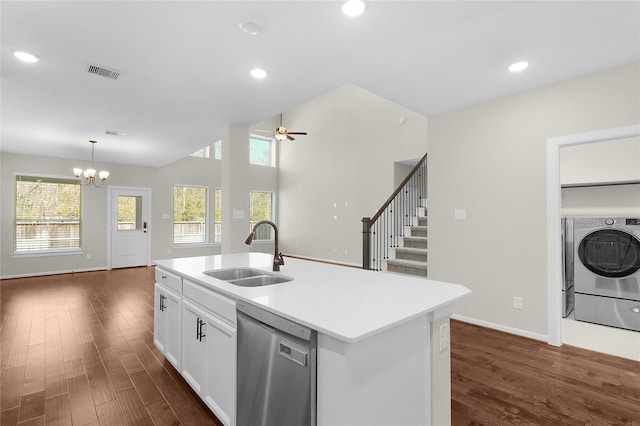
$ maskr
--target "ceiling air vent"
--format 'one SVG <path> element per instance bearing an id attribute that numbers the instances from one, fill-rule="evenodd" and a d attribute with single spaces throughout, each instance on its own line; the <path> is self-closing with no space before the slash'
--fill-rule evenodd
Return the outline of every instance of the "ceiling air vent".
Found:
<path id="1" fill-rule="evenodd" d="M 112 130 L 105 130 L 105 134 L 115 136 L 126 136 L 126 133 L 116 131 Z"/>
<path id="2" fill-rule="evenodd" d="M 117 80 L 121 74 L 119 71 L 98 65 L 89 63 L 87 65 L 86 72 L 115 80 Z"/>

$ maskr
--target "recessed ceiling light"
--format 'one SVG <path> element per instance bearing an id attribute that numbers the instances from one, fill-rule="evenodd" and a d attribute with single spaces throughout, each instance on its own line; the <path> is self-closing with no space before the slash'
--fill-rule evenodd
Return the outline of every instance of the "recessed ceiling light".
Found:
<path id="1" fill-rule="evenodd" d="M 348 16 L 352 17 L 356 17 L 361 15 L 365 11 L 366 7 L 365 3 L 361 0 L 349 0 L 343 4 L 342 9 L 343 13 Z"/>
<path id="2" fill-rule="evenodd" d="M 30 53 L 22 51 L 14 51 L 14 56 L 24 62 L 30 63 L 34 63 L 39 61 L 38 57 Z"/>
<path id="3" fill-rule="evenodd" d="M 508 69 L 513 72 L 518 72 L 522 71 L 528 67 L 528 62 L 524 61 L 520 61 L 510 65 Z"/>
<path id="4" fill-rule="evenodd" d="M 248 34 L 253 35 L 257 35 L 261 33 L 262 32 L 262 28 L 260 24 L 256 22 L 252 21 L 245 21 L 239 23 L 239 28 L 240 26 L 241 30 Z"/>
<path id="5" fill-rule="evenodd" d="M 261 68 L 255 68 L 251 70 L 250 73 L 254 78 L 258 79 L 262 79 L 266 77 L 268 73 L 267 72 L 267 71 Z"/>

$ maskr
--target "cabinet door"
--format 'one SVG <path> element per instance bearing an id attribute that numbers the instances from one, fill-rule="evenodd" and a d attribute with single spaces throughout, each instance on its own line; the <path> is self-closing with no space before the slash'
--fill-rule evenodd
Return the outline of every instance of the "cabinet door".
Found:
<path id="1" fill-rule="evenodd" d="M 164 302 L 165 307 L 164 312 L 166 319 L 166 335 L 164 355 L 178 371 L 180 370 L 181 350 L 181 337 L 182 302 L 182 298 L 173 292 L 167 290 Z"/>
<path id="2" fill-rule="evenodd" d="M 154 285 L 154 343 L 176 369 L 180 369 L 181 335 L 181 321 L 182 315 L 181 311 L 182 297 L 158 283 Z"/>
<path id="3" fill-rule="evenodd" d="M 226 426 L 235 425 L 236 385 L 236 329 L 216 317 L 206 315 L 206 321 L 207 359 L 207 369 L 205 382 L 204 397 L 205 402 L 222 422 Z"/>
<path id="4" fill-rule="evenodd" d="M 164 303 L 164 299 L 163 288 L 157 282 L 154 287 L 154 345 L 164 354 L 166 350 L 166 317 L 167 317 L 163 309 Z"/>
<path id="5" fill-rule="evenodd" d="M 181 373 L 185 379 L 196 392 L 202 397 L 205 371 L 206 343 L 206 337 L 202 337 L 202 329 L 207 327 L 201 323 L 206 322 L 204 311 L 188 301 L 184 300 L 182 306 L 183 306 L 182 329 L 182 346 Z"/>

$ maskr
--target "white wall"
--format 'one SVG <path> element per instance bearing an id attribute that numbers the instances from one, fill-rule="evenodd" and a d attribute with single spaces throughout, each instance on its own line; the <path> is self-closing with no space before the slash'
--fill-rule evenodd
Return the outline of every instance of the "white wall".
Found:
<path id="1" fill-rule="evenodd" d="M 620 140 L 564 147 L 560 148 L 560 171 L 561 183 L 568 186 L 562 189 L 561 215 L 569 217 L 578 216 L 640 216 L 640 184 L 608 185 L 600 186 L 602 183 L 631 182 L 640 182 L 640 138 L 630 138 Z M 598 186 L 582 186 L 578 187 L 569 185 L 588 185 L 597 183 Z"/>
<path id="2" fill-rule="evenodd" d="M 283 141 L 280 145 L 279 183 L 280 187 L 279 218 L 281 249 L 285 253 L 362 265 L 362 217 L 372 216 L 394 190 L 394 161 L 421 158 L 427 150 L 427 118 L 353 85 L 346 85 L 286 112 L 284 116 L 284 126 L 295 131 L 308 131 L 308 136 L 297 137 L 295 141 Z"/>
<path id="3" fill-rule="evenodd" d="M 534 336 L 543 337 L 547 335 L 546 194 L 546 140 L 552 137 L 637 124 L 640 116 L 640 65 L 636 63 L 574 79 L 429 118 L 429 278 L 460 283 L 474 292 L 455 306 L 457 314 L 500 326 L 523 330 Z M 467 209 L 467 221 L 454 221 L 454 209 Z M 512 299 L 516 295 L 524 298 L 524 310 L 513 310 Z"/>
<path id="4" fill-rule="evenodd" d="M 211 244 L 204 246 L 176 246 L 172 244 L 173 232 L 171 219 L 163 219 L 162 215 L 167 214 L 172 218 L 173 208 L 173 188 L 175 184 L 206 186 L 211 190 L 210 211 L 213 212 L 213 189 L 222 187 L 220 160 L 186 157 L 159 169 L 134 167 L 110 164 L 97 164 L 99 169 L 108 169 L 111 173 L 106 185 L 101 188 L 83 188 L 83 254 L 73 255 L 12 258 L 14 173 L 54 175 L 72 178 L 72 167 L 88 163 L 83 161 L 20 155 L 3 152 L 0 157 L 0 195 L 2 202 L 0 213 L 0 231 L 2 236 L 0 250 L 0 277 L 10 277 L 107 268 L 107 185 L 146 187 L 152 188 L 151 229 L 152 259 L 156 259 L 215 254 L 220 253 L 220 244 Z M 277 192 L 277 169 L 257 166 L 251 166 L 246 176 L 248 188 Z M 248 232 L 249 224 L 247 216 L 246 227 L 247 231 L 227 236 L 243 242 Z M 273 244 L 254 244 L 254 250 L 272 252 Z M 86 253 L 91 253 L 92 260 L 86 259 Z M 223 187 L 223 204 L 225 199 Z"/>
<path id="5" fill-rule="evenodd" d="M 560 177 L 562 185 L 629 181 L 640 180 L 640 138 L 630 138 L 620 140 L 562 147 L 560 151 Z"/>

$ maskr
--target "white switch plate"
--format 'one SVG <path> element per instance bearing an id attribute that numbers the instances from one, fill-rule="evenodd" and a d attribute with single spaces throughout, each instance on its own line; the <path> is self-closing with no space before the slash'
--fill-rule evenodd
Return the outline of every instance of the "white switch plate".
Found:
<path id="1" fill-rule="evenodd" d="M 464 209 L 456 209 L 454 212 L 454 219 L 457 220 L 466 220 L 466 210 Z"/>
<path id="2" fill-rule="evenodd" d="M 513 308 L 519 310 L 523 310 L 523 298 L 521 297 L 514 296 L 513 299 Z"/>
<path id="3" fill-rule="evenodd" d="M 168 220 L 170 219 L 170 215 L 168 214 L 162 214 L 162 219 L 164 220 Z"/>
<path id="4" fill-rule="evenodd" d="M 244 219 L 245 215 L 245 214 L 244 210 L 233 210 L 233 218 L 236 219 Z"/>

